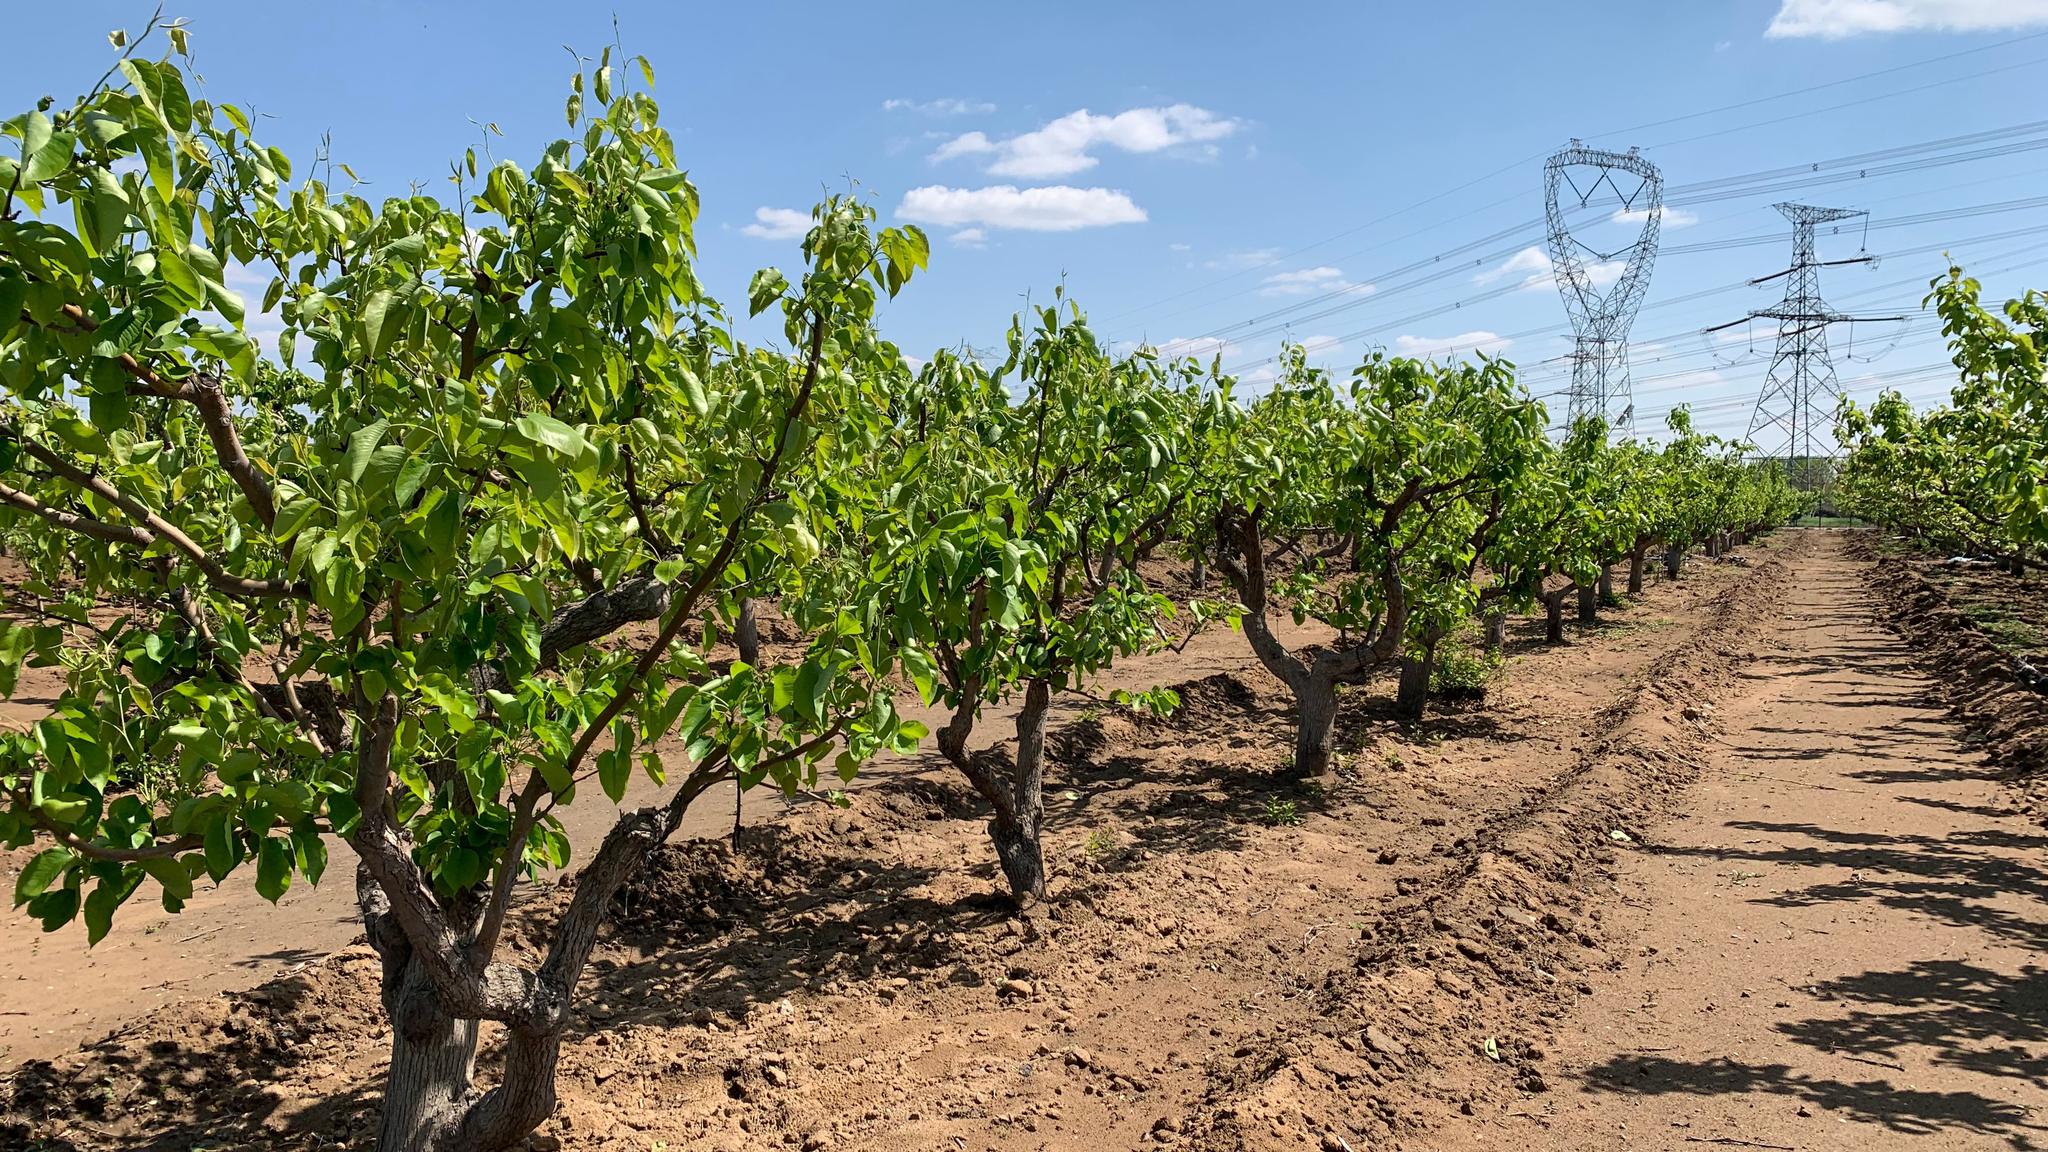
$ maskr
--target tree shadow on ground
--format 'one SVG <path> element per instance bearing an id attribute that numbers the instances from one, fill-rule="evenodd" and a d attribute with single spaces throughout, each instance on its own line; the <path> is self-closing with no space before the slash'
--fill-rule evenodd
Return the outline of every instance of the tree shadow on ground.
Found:
<path id="1" fill-rule="evenodd" d="M 1778 907 L 1809 907 L 1825 903 L 1868 902 L 1979 930 L 2008 941 L 2033 948 L 2048 948 L 2048 921 L 1994 904 L 2015 896 L 2048 905 L 2048 884 L 2036 869 L 2016 859 L 1996 854 L 1996 850 L 2038 851 L 2040 837 L 1996 830 L 1945 838 L 1838 830 L 1805 823 L 1730 821 L 1728 828 L 1785 837 L 1802 837 L 1816 843 L 1731 847 L 1660 846 L 1650 849 L 1658 854 L 1839 870 L 1849 877 L 1793 888 L 1751 902 Z"/>
<path id="2" fill-rule="evenodd" d="M 1892 1131 L 1913 1136 L 1934 1136 L 1949 1132 L 1965 1132 L 2002 1140 L 2010 1148 L 2022 1151 L 2040 1148 L 2039 1138 L 2048 1137 L 2048 1127 L 2033 1120 L 2030 1108 L 1968 1092 L 1937 1092 L 1900 1087 L 1887 1078 L 1839 1079 L 1816 1076 L 1779 1064 L 1748 1064 L 1724 1057 L 1698 1061 L 1677 1060 L 1656 1056 L 1622 1055 L 1585 1070 L 1591 1088 L 1638 1096 L 1674 1095 L 1729 1096 L 1765 1092 L 1842 1114 L 1854 1121 L 1879 1124 Z"/>
<path id="3" fill-rule="evenodd" d="M 1914 1137 L 1961 1132 L 2001 1140 L 2012 1149 L 2037 1149 L 2048 1130 L 2028 1107 L 1975 1092 L 1918 1090 L 1909 1085 L 1917 1050 L 1931 1050 L 1931 1063 L 2048 1089 L 2048 1060 L 2025 1046 L 2048 1040 L 2048 971 L 2029 965 L 2015 976 L 1957 960 L 1929 960 L 1891 971 L 1867 971 L 1806 989 L 1826 1001 L 1853 1005 L 1845 1016 L 1820 1016 L 1777 1024 L 1776 1031 L 1803 1046 L 1865 1065 L 1897 1066 L 1903 1085 L 1890 1078 L 1828 1078 L 1780 1064 L 1748 1064 L 1724 1057 L 1696 1062 L 1624 1053 L 1585 1071 L 1593 1089 L 1645 1096 L 1675 1094 L 1709 1096 L 1768 1092 Z"/>
<path id="4" fill-rule="evenodd" d="M 49 1060 L 30 1060 L 13 1070 L 0 1090 L 8 1114 L 45 1121 L 60 1134 L 31 1144 L 29 1132 L 0 1121 L 0 1146 L 50 1152 L 189 1152 L 196 1147 L 242 1148 L 271 1145 L 285 1097 L 264 1086 L 279 1079 L 280 1071 L 328 1056 L 322 1035 L 338 1026 L 333 1017 L 351 1006 L 331 1003 L 304 975 L 275 979 L 250 993 L 248 1011 L 230 1009 L 209 1041 L 195 1050 L 173 1034 L 136 1047 L 120 1044 L 118 1035 L 96 1045 L 98 1086 L 86 1091 Z M 332 1134 L 337 1144 L 350 1132 L 366 1133 L 375 1117 L 382 1086 L 366 1081 L 326 1090 L 316 1102 L 295 1101 L 289 1122 L 295 1131 Z M 106 1126 L 162 1108 L 179 1117 L 181 1123 L 134 1135 L 117 1135 Z M 366 1037 L 378 1024 L 373 994 L 362 1016 L 343 1028 Z"/>

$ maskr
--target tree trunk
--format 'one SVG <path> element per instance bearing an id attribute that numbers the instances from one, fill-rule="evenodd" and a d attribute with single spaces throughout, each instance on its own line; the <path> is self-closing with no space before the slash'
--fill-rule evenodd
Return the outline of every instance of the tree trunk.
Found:
<path id="1" fill-rule="evenodd" d="M 755 599 L 751 597 L 741 597 L 734 633 L 734 639 L 741 660 L 750 666 L 759 667 L 759 634 Z"/>
<path id="2" fill-rule="evenodd" d="M 1206 556 L 1204 552 L 1198 551 L 1194 557 L 1190 580 L 1191 588 L 1196 591 L 1201 591 L 1205 589 L 1208 577 Z"/>
<path id="3" fill-rule="evenodd" d="M 1598 598 L 1600 603 L 1604 605 L 1612 605 L 1618 602 L 1615 598 L 1611 566 L 1603 566 L 1598 581 Z"/>
<path id="4" fill-rule="evenodd" d="M 1684 552 L 1684 546 L 1674 543 L 1668 545 L 1665 552 L 1664 563 L 1668 579 L 1675 580 L 1680 578 Z"/>
<path id="5" fill-rule="evenodd" d="M 1592 624 L 1597 622 L 1598 611 L 1598 591 L 1596 585 L 1588 584 L 1577 589 L 1577 619 L 1582 624 Z"/>
<path id="6" fill-rule="evenodd" d="M 1399 718 L 1410 723 L 1421 720 L 1425 712 L 1429 694 L 1429 686 L 1434 666 L 1434 643 L 1425 648 L 1420 656 L 1404 656 L 1401 661 L 1395 711 Z"/>
<path id="7" fill-rule="evenodd" d="M 741 660 L 751 667 L 759 667 L 759 633 L 755 598 L 742 596 L 734 632 L 734 640 Z M 735 780 L 735 802 L 731 841 L 735 853 L 740 849 L 743 819 L 744 788 Z"/>
<path id="8" fill-rule="evenodd" d="M 1496 609 L 1486 614 L 1484 621 L 1484 643 L 1488 652 L 1498 653 L 1504 644 L 1507 619 L 1506 610 Z"/>
<path id="9" fill-rule="evenodd" d="M 387 1011 L 392 1023 L 392 1043 L 377 1144 L 378 1152 L 439 1152 L 464 1117 L 478 1041 L 478 1021 L 451 1018 L 440 1006 L 439 998 L 418 962 L 407 961 L 394 989 L 387 992 Z"/>
<path id="10" fill-rule="evenodd" d="M 1640 596 L 1643 591 L 1646 545 L 1640 545 L 1630 553 L 1630 568 L 1627 589 L 1629 596 Z"/>
<path id="11" fill-rule="evenodd" d="M 1336 712 L 1336 683 L 1332 680 L 1312 673 L 1304 676 L 1295 691 L 1297 707 L 1297 738 L 1293 768 L 1294 775 L 1302 780 L 1326 777 L 1331 772 Z"/>
<path id="12" fill-rule="evenodd" d="M 1016 719 L 1017 747 L 1010 785 L 1012 808 L 1008 813 L 999 805 L 987 828 L 1014 898 L 1022 905 L 1042 900 L 1047 892 L 1041 840 L 1043 821 L 1043 771 L 1046 725 L 1051 693 L 1049 680 L 1035 676 L 1027 685 L 1024 701 Z"/>
<path id="13" fill-rule="evenodd" d="M 1563 603 L 1569 589 L 1561 589 L 1542 598 L 1546 608 L 1546 642 L 1554 644 L 1564 641 L 1563 610 Z"/>
<path id="14" fill-rule="evenodd" d="M 733 646 L 739 649 L 739 657 L 751 668 L 759 668 L 762 663 L 762 631 L 754 606 L 754 596 L 739 596 L 739 619 L 733 623 Z M 733 781 L 733 851 L 739 851 L 739 824 L 745 820 L 745 806 L 748 802 L 748 789 L 739 786 L 739 781 Z"/>

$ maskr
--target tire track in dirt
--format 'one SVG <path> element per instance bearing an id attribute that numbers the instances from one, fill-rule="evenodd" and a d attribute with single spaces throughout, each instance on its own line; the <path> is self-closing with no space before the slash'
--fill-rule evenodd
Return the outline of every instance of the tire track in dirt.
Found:
<path id="1" fill-rule="evenodd" d="M 1790 591 L 1770 647 L 1743 671 L 1743 686 L 1721 704 L 1705 770 L 1684 816 L 1656 826 L 1651 850 L 1627 853 L 1610 922 L 1635 941 L 1630 956 L 1592 977 L 1593 994 L 1559 1029 L 1549 1080 L 1554 1092 L 1503 1102 L 1429 1145 L 1449 1150 L 1509 1148 L 1534 1152 L 1692 1152 L 1716 1146 L 1808 1150 L 2044 1148 L 2048 1139 L 2048 891 L 2039 869 L 2048 835 L 2006 806 L 2002 773 L 1969 748 L 1909 645 L 1878 622 L 1885 608 L 1839 533 L 1818 533 L 1792 566 Z"/>
<path id="2" fill-rule="evenodd" d="M 1428 1133 L 1452 1112 L 1508 1096 L 1511 1087 L 1542 1089 L 1541 1048 L 1524 1037 L 1587 986 L 1571 976 L 1603 961 L 1602 910 L 1583 901 L 1585 881 L 1616 863 L 1609 831 L 1635 828 L 1669 808 L 1699 766 L 1701 701 L 1725 686 L 1783 589 L 1787 561 L 1761 548 L 1755 567 L 1696 606 L 1708 616 L 1646 663 L 1655 676 L 1631 677 L 1582 725 L 1583 753 L 1506 805 L 1484 812 L 1453 850 L 1451 864 L 1372 917 L 1349 967 L 1328 973 L 1304 1016 L 1217 1072 L 1206 1096 L 1199 1148 L 1236 1150 L 1318 1146 L 1333 1151 Z M 1796 554 L 1808 543 L 1794 536 L 1789 545 Z"/>

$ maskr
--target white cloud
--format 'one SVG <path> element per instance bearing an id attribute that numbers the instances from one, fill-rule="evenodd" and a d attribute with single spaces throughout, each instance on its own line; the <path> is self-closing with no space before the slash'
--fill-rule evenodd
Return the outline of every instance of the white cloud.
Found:
<path id="1" fill-rule="evenodd" d="M 1699 218 L 1697 214 L 1681 208 L 1667 207 L 1662 210 L 1660 225 L 1661 229 L 1677 229 L 1689 227 L 1698 223 Z M 1647 210 L 1617 209 L 1609 219 L 1613 223 L 1634 226 L 1639 226 L 1647 219 Z"/>
<path id="2" fill-rule="evenodd" d="M 1274 262 L 1283 254 L 1283 250 L 1278 248 L 1262 248 L 1236 251 L 1203 262 L 1203 267 L 1210 269 L 1221 269 L 1242 270 L 1256 267 Z"/>
<path id="3" fill-rule="evenodd" d="M 962 229 L 950 235 L 948 239 L 952 243 L 958 246 L 972 248 L 981 248 L 985 246 L 986 236 L 984 229 L 978 227 Z"/>
<path id="4" fill-rule="evenodd" d="M 986 228 L 1037 231 L 1064 231 L 1145 221 L 1148 215 L 1123 192 L 1109 189 L 1054 186 L 1020 189 L 1009 184 L 972 189 L 932 185 L 907 190 L 895 212 L 902 220 L 948 228 Z"/>
<path id="5" fill-rule="evenodd" d="M 1087 170 L 1100 162 L 1091 152 L 1104 146 L 1138 154 L 1208 144 L 1236 133 L 1242 123 L 1191 105 L 1178 104 L 1160 108 L 1139 108 L 1104 117 L 1082 109 L 1052 121 L 1037 130 L 995 141 L 980 131 L 966 133 L 946 142 L 930 155 L 934 163 L 973 154 L 991 156 L 987 169 L 991 174 L 1027 179 L 1058 178 Z"/>
<path id="6" fill-rule="evenodd" d="M 1764 34 L 1770 38 L 1809 38 L 1840 39 L 1864 34 L 1915 31 L 1978 32 L 2048 24 L 2048 0 L 1784 0 Z"/>
<path id="7" fill-rule="evenodd" d="M 1179 252 L 1186 252 L 1191 250 L 1191 245 L 1184 243 L 1170 243 L 1168 246 L 1170 251 Z"/>
<path id="8" fill-rule="evenodd" d="M 995 146 L 983 132 L 972 131 L 953 138 L 940 145 L 929 157 L 934 163 L 965 155 L 995 151 Z"/>
<path id="9" fill-rule="evenodd" d="M 965 100 L 953 97 L 944 97 L 926 101 L 896 98 L 884 100 L 882 106 L 885 111 L 908 111 L 931 116 L 953 116 L 994 113 L 998 107 L 993 103 Z"/>
<path id="10" fill-rule="evenodd" d="M 1496 354 L 1513 342 L 1490 331 L 1476 330 L 1445 337 L 1428 337 L 1409 335 L 1397 336 L 1393 343 L 1393 349 L 1398 355 L 1419 358 L 1479 350 Z"/>
<path id="11" fill-rule="evenodd" d="M 1320 266 L 1311 268 L 1278 273 L 1263 278 L 1259 292 L 1263 297 L 1296 296 L 1329 293 L 1370 294 L 1375 290 L 1372 285 L 1354 283 L 1344 278 L 1341 269 L 1331 266 Z"/>
<path id="12" fill-rule="evenodd" d="M 1193 357 L 1206 363 L 1218 355 L 1224 356 L 1226 360 L 1238 358 L 1242 352 L 1240 346 L 1219 337 L 1204 336 L 1177 338 L 1151 345 L 1163 359 L 1177 359 L 1185 357 Z"/>
<path id="13" fill-rule="evenodd" d="M 1548 252 L 1539 247 L 1531 246 L 1521 250 L 1500 265 L 1474 275 L 1474 283 L 1489 284 L 1514 276 L 1522 276 L 1519 288 L 1523 290 L 1539 290 L 1554 287 L 1555 277 Z M 1589 283 L 1595 288 L 1604 287 L 1617 281 L 1626 267 L 1625 261 L 1611 260 L 1584 265 Z"/>
<path id="14" fill-rule="evenodd" d="M 1550 258 L 1543 248 L 1531 246 L 1519 251 L 1502 264 L 1494 268 L 1485 270 L 1474 276 L 1474 282 L 1481 284 L 1489 284 L 1510 276 L 1518 275 L 1526 278 L 1539 275 L 1546 276 L 1551 272 Z"/>
<path id="15" fill-rule="evenodd" d="M 807 233 L 812 223 L 812 217 L 807 213 L 785 208 L 761 207 L 755 210 L 755 222 L 745 226 L 740 230 L 746 235 L 761 239 L 780 240 L 799 239 Z"/>

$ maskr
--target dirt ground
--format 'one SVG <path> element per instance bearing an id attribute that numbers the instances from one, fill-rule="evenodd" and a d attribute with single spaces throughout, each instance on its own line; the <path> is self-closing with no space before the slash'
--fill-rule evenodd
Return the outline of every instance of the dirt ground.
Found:
<path id="1" fill-rule="evenodd" d="M 1282 783 L 1289 729 L 1283 694 L 1228 632 L 1128 673 L 1131 687 L 1183 681 L 1186 707 L 1165 723 L 1078 702 L 1055 725 L 1049 854 L 1055 898 L 1033 917 L 1007 915 L 975 801 L 958 779 L 919 762 L 881 772 L 846 811 L 802 805 L 751 830 L 738 857 L 716 839 L 678 845 L 628 892 L 593 965 L 563 1062 L 562 1107 L 536 1145 L 577 1149 L 1417 1149 L 2037 1146 L 2048 1070 L 2043 977 L 2026 955 L 2042 945 L 2039 829 L 2003 808 L 2005 794 L 1929 696 L 1839 532 L 1783 532 L 1716 564 L 1704 560 L 1556 648 L 1524 626 L 1485 700 L 1442 707 L 1413 729 L 1387 719 L 1385 684 L 1347 698 L 1338 782 L 1321 791 Z M 346 923 L 267 969 L 249 968 L 150 1012 L 96 1010 L 107 1040 L 20 1063 L 0 1084 L 0 1146 L 50 1149 L 365 1148 L 384 1050 L 372 958 L 360 944 L 314 960 Z M 189 913 L 136 945 L 140 965 L 209 926 Z M 55 1029 L 50 1003 L 23 988 L 5 1002 L 24 1028 Z M 560 904 L 543 889 L 521 909 L 531 923 Z M 274 923 L 212 954 L 248 956 Z M 711 828 L 730 822 L 729 799 L 706 809 Z"/>
<path id="2" fill-rule="evenodd" d="M 1648 829 L 1643 849 L 1629 852 L 1612 899 L 1635 946 L 1591 980 L 1595 992 L 1555 1040 L 1553 1093 L 1527 1101 L 1445 1148 L 1681 1150 L 1710 1146 L 1797 1149 L 2028 1149 L 2048 1147 L 2048 890 L 2041 868 L 2048 841 L 1974 752 L 1964 747 L 1907 644 L 1876 621 L 1882 610 L 1864 571 L 1825 549 L 1794 567 L 1776 647 L 1754 661 L 1712 719 L 1717 735 L 1685 816 Z"/>

